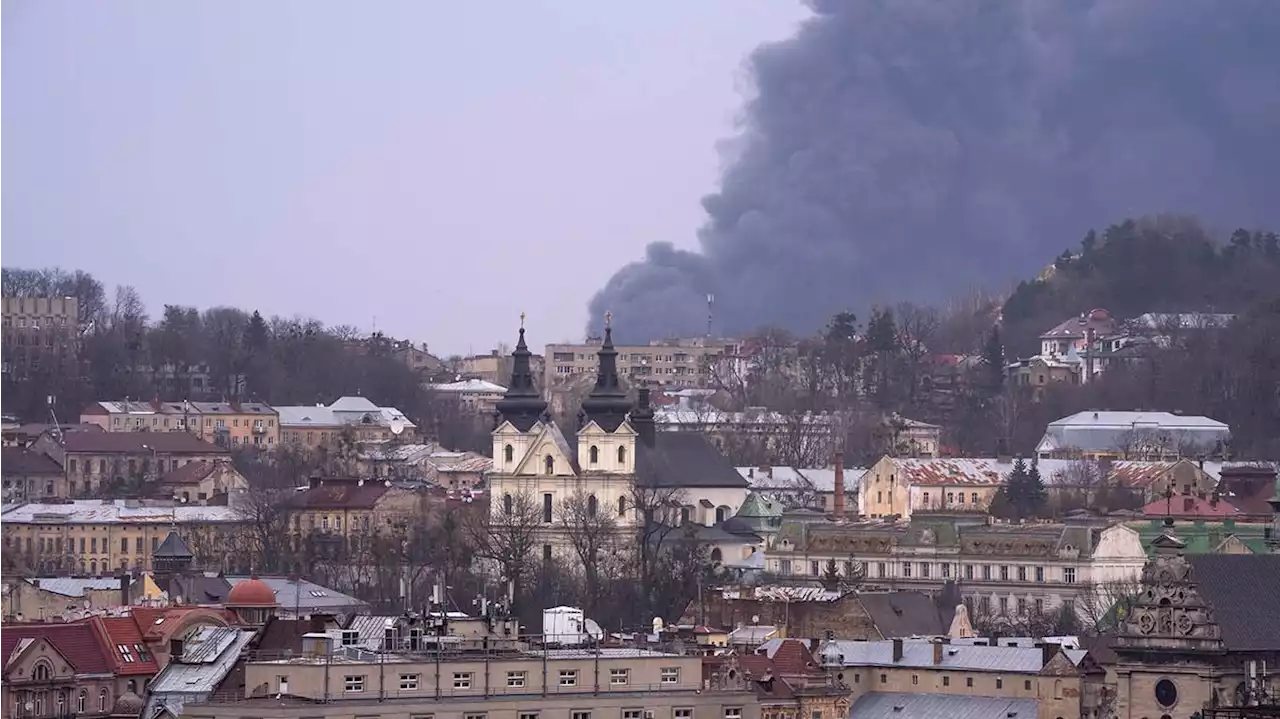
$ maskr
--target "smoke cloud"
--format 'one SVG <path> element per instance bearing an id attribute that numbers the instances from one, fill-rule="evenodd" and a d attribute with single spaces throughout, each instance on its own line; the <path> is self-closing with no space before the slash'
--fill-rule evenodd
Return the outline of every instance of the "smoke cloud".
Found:
<path id="1" fill-rule="evenodd" d="M 709 218 L 698 234 L 700 252 L 682 251 L 663 241 L 650 245 L 643 259 L 621 268 L 591 301 L 591 318 L 613 310 L 618 337 L 631 341 L 707 332 L 707 293 L 715 294 L 715 334 L 734 335 L 771 323 L 801 332 L 820 327 L 833 312 L 850 308 L 864 318 L 869 307 L 903 301 L 938 302 L 976 286 L 996 287 L 1036 272 L 1066 247 L 1076 247 L 1084 231 L 1131 216 L 1167 212 L 1195 214 L 1226 229 L 1277 225 L 1280 212 L 1280 2 L 1270 0 L 811 0 L 813 15 L 789 40 L 762 46 L 747 61 L 755 92 L 746 104 L 735 156 L 715 193 L 702 199 Z"/>

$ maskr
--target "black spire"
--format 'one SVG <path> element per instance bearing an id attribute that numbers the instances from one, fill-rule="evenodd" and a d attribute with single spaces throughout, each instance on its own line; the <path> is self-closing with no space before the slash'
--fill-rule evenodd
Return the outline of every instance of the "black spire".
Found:
<path id="1" fill-rule="evenodd" d="M 511 379 L 503 399 L 496 403 L 496 417 L 499 423 L 505 420 L 522 432 L 526 432 L 546 414 L 547 405 L 534 385 L 530 359 L 531 355 L 525 340 L 524 315 L 522 314 L 517 346 L 512 354 L 513 366 Z"/>
<path id="2" fill-rule="evenodd" d="M 596 384 L 589 396 L 583 401 L 579 420 L 583 425 L 592 420 L 607 432 L 614 433 L 626 418 L 631 408 L 631 404 L 621 386 L 616 363 L 617 354 L 612 341 L 610 321 L 612 316 L 606 312 L 605 333 L 603 344 L 598 352 L 598 368 Z"/>

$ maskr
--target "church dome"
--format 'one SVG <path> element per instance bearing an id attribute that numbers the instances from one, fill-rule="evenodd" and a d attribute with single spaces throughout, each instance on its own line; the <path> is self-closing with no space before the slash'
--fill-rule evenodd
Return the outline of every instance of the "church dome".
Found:
<path id="1" fill-rule="evenodd" d="M 119 717 L 137 717 L 143 710 L 145 703 L 143 699 L 137 694 L 130 691 L 126 691 L 117 698 L 113 706 L 112 715 Z"/>
<path id="2" fill-rule="evenodd" d="M 225 604 L 229 607 L 274 607 L 278 604 L 273 590 L 265 583 L 255 576 L 237 583 L 230 591 Z"/>

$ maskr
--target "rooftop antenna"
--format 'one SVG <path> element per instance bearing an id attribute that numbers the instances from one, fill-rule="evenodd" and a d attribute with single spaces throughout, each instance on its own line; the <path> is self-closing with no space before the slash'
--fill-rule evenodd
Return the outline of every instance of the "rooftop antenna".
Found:
<path id="1" fill-rule="evenodd" d="M 714 301 L 714 295 L 708 292 L 707 297 L 707 329 L 706 336 L 709 340 L 712 336 L 713 309 Z"/>
<path id="2" fill-rule="evenodd" d="M 52 425 L 51 432 L 55 440 L 61 445 L 63 439 L 60 424 L 56 415 L 55 407 L 56 397 L 53 395 L 47 395 L 47 404 L 50 416 L 52 420 Z"/>

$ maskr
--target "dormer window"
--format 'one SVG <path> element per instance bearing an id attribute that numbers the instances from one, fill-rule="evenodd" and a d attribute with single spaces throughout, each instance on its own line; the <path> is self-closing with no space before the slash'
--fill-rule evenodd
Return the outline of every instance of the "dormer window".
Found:
<path id="1" fill-rule="evenodd" d="M 551 455 L 546 455 L 544 462 L 544 473 L 549 476 L 555 474 L 555 466 L 554 457 Z"/>
<path id="2" fill-rule="evenodd" d="M 508 444 L 504 448 L 504 460 L 509 463 L 513 461 L 514 455 L 514 449 L 512 445 Z"/>
<path id="3" fill-rule="evenodd" d="M 597 446 L 593 445 L 589 449 L 589 463 L 592 465 L 597 465 L 599 460 L 599 451 Z"/>

